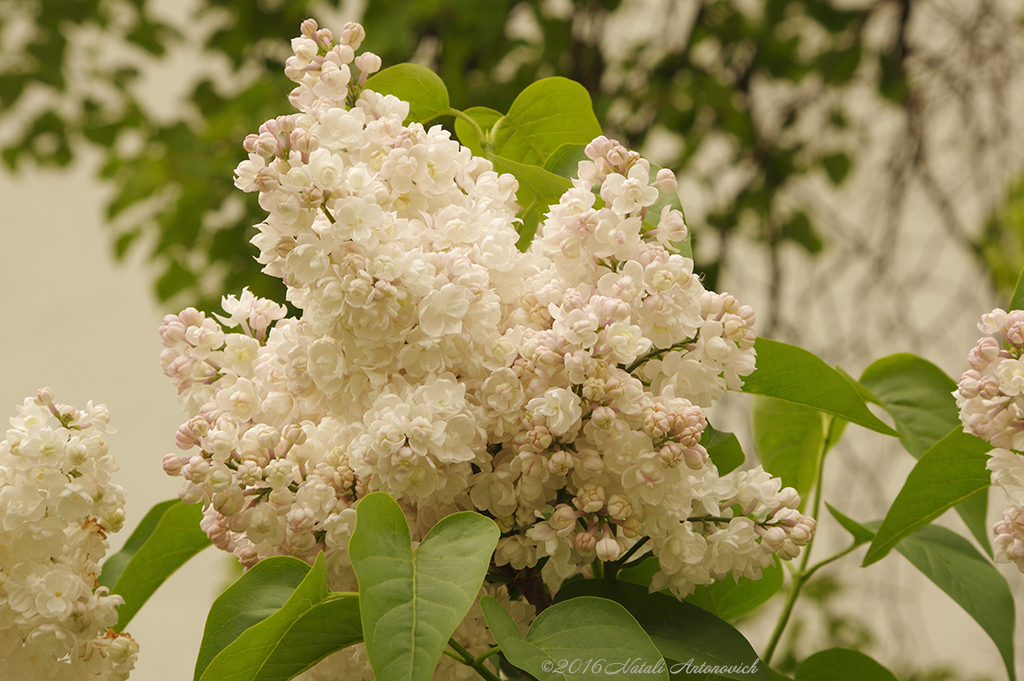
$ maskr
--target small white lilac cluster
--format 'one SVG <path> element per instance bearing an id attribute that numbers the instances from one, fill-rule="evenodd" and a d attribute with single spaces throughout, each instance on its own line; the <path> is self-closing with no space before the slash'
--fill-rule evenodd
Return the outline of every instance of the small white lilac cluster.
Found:
<path id="1" fill-rule="evenodd" d="M 1024 456 L 1018 453 L 1024 450 L 1024 336 L 1024 310 L 996 310 L 983 316 L 978 328 L 984 335 L 967 356 L 970 367 L 959 380 L 958 390 L 954 392 L 965 432 L 973 434 L 987 441 L 995 447 L 991 452 L 987 466 L 991 473 L 992 484 L 1002 489 L 1011 503 L 1004 511 L 1003 519 L 995 524 L 993 546 L 996 562 L 1015 563 L 1024 573 Z"/>
<path id="2" fill-rule="evenodd" d="M 107 547 L 106 533 L 119 531 L 124 519 L 124 491 L 110 480 L 117 468 L 102 437 L 111 430 L 106 407 L 89 403 L 84 411 L 53 403 L 53 391 L 42 388 L 35 397 L 25 400 L 0 446 L 0 657 L 3 661 L 4 679 L 126 680 L 135 663 L 139 645 L 127 634 L 116 634 L 111 628 L 118 622 L 115 607 L 123 603 L 121 596 L 112 596 L 96 582 Z"/>
<path id="3" fill-rule="evenodd" d="M 385 490 L 404 506 L 416 540 L 450 512 L 472 509 L 494 518 L 502 531 L 492 568 L 516 585 L 526 573 L 553 591 L 566 576 L 590 571 L 594 560 L 613 561 L 650 551 L 661 561 L 654 586 L 680 595 L 725 576 L 758 578 L 775 554 L 791 559 L 809 541 L 815 522 L 797 511 L 799 496 L 760 469 L 720 476 L 701 443 L 707 406 L 754 369 L 754 312 L 728 295 L 706 291 L 693 271 L 693 262 L 672 245 L 687 236 L 679 210 L 651 208 L 677 191 L 674 176 L 602 136 L 588 146 L 576 181 L 551 209 L 528 253 L 516 250 L 516 181 L 458 144 L 443 128 L 404 123 L 410 105 L 363 87 L 380 58 L 356 54 L 363 28 L 346 24 L 339 44 L 312 20 L 304 23 L 286 72 L 298 85 L 290 99 L 300 112 L 269 121 L 244 142 L 250 157 L 237 168 L 237 187 L 256 192 L 269 215 L 254 239 L 265 273 L 282 279 L 299 317 L 248 292 L 224 298 L 225 317 L 188 309 L 162 322 L 162 364 L 190 415 L 175 440 L 189 454 L 165 456 L 165 471 L 184 478 L 181 499 L 206 506 L 203 526 L 217 547 L 233 552 L 247 567 L 267 556 L 287 554 L 311 561 L 324 550 L 333 590 L 356 588 L 347 552 L 359 498 L 372 491 Z M 357 647 L 333 657 L 334 669 L 366 667 Z M 471 636 L 470 652 L 481 653 L 490 640 L 480 621 Z M 525 627 L 543 598 L 513 609 Z M 487 592 L 508 602 L 507 587 L 486 585 Z"/>

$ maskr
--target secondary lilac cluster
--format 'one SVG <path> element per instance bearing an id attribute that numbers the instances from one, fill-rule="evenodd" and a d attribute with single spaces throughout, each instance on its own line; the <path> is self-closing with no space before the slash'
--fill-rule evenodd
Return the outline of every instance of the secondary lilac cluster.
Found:
<path id="1" fill-rule="evenodd" d="M 991 473 L 992 484 L 1003 489 L 1011 504 L 1004 510 L 1003 519 L 995 524 L 993 547 L 997 562 L 1013 562 L 1024 573 L 1024 457 L 1017 453 L 1024 450 L 1024 392 L 1024 311 L 997 309 L 983 316 L 978 328 L 984 335 L 968 355 L 969 369 L 960 377 L 956 398 L 965 432 L 971 433 L 987 441 L 995 447 L 991 452 L 987 466 Z"/>
<path id="2" fill-rule="evenodd" d="M 102 436 L 112 432 L 106 407 L 90 403 L 82 410 L 54 403 L 52 390 L 43 389 L 20 406 L 0 447 L 0 653 L 5 678 L 116 681 L 127 679 L 137 657 L 138 645 L 128 634 L 114 633 L 121 597 L 108 595 L 108 590 L 96 584 L 107 546 L 106 533 L 119 531 L 124 519 L 124 491 L 110 480 L 117 469 Z"/>
<path id="3" fill-rule="evenodd" d="M 250 157 L 237 168 L 237 187 L 256 192 L 268 215 L 254 240 L 266 273 L 285 281 L 288 301 L 302 312 L 290 318 L 285 308 L 247 292 L 224 299 L 225 315 L 208 316 L 191 308 L 164 319 L 162 364 L 190 415 L 175 439 L 187 455 L 167 454 L 164 469 L 183 478 L 181 499 L 205 505 L 204 527 L 215 544 L 247 564 L 282 553 L 310 561 L 325 550 L 333 590 L 357 587 L 346 553 L 360 497 L 385 490 L 405 508 L 417 540 L 443 516 L 468 508 L 491 516 L 503 532 L 493 560 L 496 570 L 539 571 L 552 591 L 568 576 L 590 571 L 594 560 L 613 561 L 638 548 L 659 557 L 654 586 L 685 596 L 696 586 L 729 576 L 758 578 L 775 554 L 791 559 L 810 538 L 815 521 L 798 513 L 799 496 L 759 468 L 721 477 L 701 442 L 707 422 L 702 410 L 754 369 L 754 312 L 729 295 L 705 290 L 688 259 L 673 245 L 687 236 L 682 214 L 668 204 L 677 187 L 670 171 L 653 172 L 646 159 L 601 136 L 590 144 L 572 187 L 551 207 L 527 253 L 516 250 L 516 178 L 500 174 L 440 128 L 405 122 L 410 105 L 366 88 L 366 76 L 381 66 L 373 54 L 355 56 L 364 30 L 349 23 L 336 45 L 330 32 L 307 20 L 285 73 L 298 84 L 290 99 L 299 112 L 269 121 L 244 142 Z M 360 647 L 336 655 L 310 676 L 368 673 Z M 491 642 L 481 619 L 470 617 L 460 630 L 475 654 Z M 534 616 L 533 605 L 518 600 L 509 605 L 523 628 Z M 437 678 L 456 678 L 463 667 L 443 661 Z M 485 585 L 485 592 L 509 603 L 505 586 Z"/>

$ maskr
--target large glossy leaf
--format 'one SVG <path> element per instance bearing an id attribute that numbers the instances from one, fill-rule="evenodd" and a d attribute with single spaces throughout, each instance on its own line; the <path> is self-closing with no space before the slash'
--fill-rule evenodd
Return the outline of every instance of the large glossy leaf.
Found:
<path id="1" fill-rule="evenodd" d="M 480 603 L 489 628 L 509 663 L 542 681 L 553 679 L 580 681 L 611 675 L 626 679 L 662 679 L 667 681 L 669 677 L 664 664 L 660 665 L 660 671 L 655 671 L 662 656 L 646 632 L 622 605 L 604 598 L 576 597 L 556 604 L 543 611 L 532 624 L 526 638 L 522 637 L 514 621 L 495 599 L 485 596 Z M 650 670 L 634 669 L 635 662 L 648 666 Z"/>
<path id="2" fill-rule="evenodd" d="M 176 500 L 166 507 L 155 526 L 124 567 L 110 593 L 124 597 L 124 604 L 118 608 L 118 622 L 115 628 L 120 632 L 162 583 L 182 565 L 200 551 L 210 545 L 207 535 L 199 526 L 203 509 L 197 505 L 189 505 Z"/>
<path id="3" fill-rule="evenodd" d="M 350 542 L 349 555 L 359 583 L 361 615 L 368 655 L 377 681 L 429 679 L 453 631 L 469 610 L 478 593 L 500 534 L 493 521 L 475 512 L 460 512 L 444 518 L 434 526 L 415 550 L 411 548 L 411 537 L 405 516 L 396 502 L 385 493 L 373 493 L 363 498 L 357 508 L 357 525 Z"/>
<path id="4" fill-rule="evenodd" d="M 841 374 L 810 352 L 801 348 L 765 338 L 758 338 L 755 344 L 757 355 L 757 367 L 753 374 L 744 379 L 743 391 L 815 408 L 883 434 L 893 436 L 899 435 L 870 412 L 863 399 L 852 385 Z"/>
<path id="5" fill-rule="evenodd" d="M 586 144 L 601 134 L 601 128 L 593 111 L 589 92 L 581 85 L 563 77 L 553 77 L 538 81 L 529 86 L 518 95 L 500 124 L 494 142 L 494 152 L 502 157 L 521 163 L 542 166 L 547 158 L 560 146 L 567 143 Z"/>
<path id="6" fill-rule="evenodd" d="M 864 370 L 859 383 L 871 393 L 871 397 L 892 415 L 896 428 L 904 438 L 901 443 L 916 459 L 953 429 L 960 426 L 959 413 L 952 393 L 956 388 L 956 383 L 934 364 L 912 354 L 900 353 L 879 359 Z M 983 490 L 955 505 L 956 510 L 977 540 L 991 557 L 992 551 L 988 536 L 987 510 L 988 490 Z"/>
<path id="7" fill-rule="evenodd" d="M 1010 680 L 1015 681 L 1014 660 L 1014 645 L 1015 607 L 1008 583 L 996 567 L 991 563 L 964 538 L 949 529 L 935 525 L 928 525 L 899 540 L 895 548 L 936 585 L 951 597 L 976 621 L 995 643 L 1007 668 Z M 855 536 L 855 543 L 864 543 L 876 530 L 875 523 L 861 524 L 828 507 L 838 521 Z"/>
<path id="8" fill-rule="evenodd" d="M 556 203 L 564 192 L 572 187 L 571 181 L 535 165 L 530 165 L 514 161 L 499 155 L 490 156 L 496 170 L 500 173 L 512 173 L 520 183 L 520 191 L 525 189 L 542 204 L 545 212 L 549 204 Z"/>
<path id="9" fill-rule="evenodd" d="M 900 541 L 895 548 L 932 581 L 958 603 L 985 631 L 997 646 L 1012 681 L 1016 678 L 1014 669 L 1014 636 L 1015 610 L 1013 597 L 1006 579 L 969 541 L 949 529 L 935 525 L 929 525 Z"/>
<path id="10" fill-rule="evenodd" d="M 831 648 L 817 653 L 805 659 L 797 669 L 795 681 L 897 681 L 896 677 L 887 669 L 863 653 L 843 648 Z"/>
<path id="11" fill-rule="evenodd" d="M 420 65 L 409 63 L 403 63 L 385 69 L 368 78 L 365 85 L 367 89 L 383 94 L 391 94 L 411 104 L 406 123 L 417 122 L 424 123 L 449 112 L 449 98 L 446 86 L 438 75 L 429 69 Z"/>
<path id="12" fill-rule="evenodd" d="M 889 510 L 865 557 L 863 565 L 867 566 L 883 558 L 901 539 L 929 523 L 951 507 L 987 488 L 991 484 L 986 464 L 991 447 L 977 437 L 964 433 L 957 427 L 928 450 L 918 461 Z"/>
<path id="13" fill-rule="evenodd" d="M 117 582 L 130 560 L 145 543 L 152 534 L 160 520 L 169 508 L 181 502 L 177 499 L 170 499 L 155 505 L 149 510 L 129 537 L 120 551 L 108 557 L 103 565 L 101 574 L 97 580 L 100 586 L 111 588 Z"/>
<path id="14" fill-rule="evenodd" d="M 572 581 L 562 586 L 555 596 L 555 602 L 570 602 L 581 596 L 596 596 L 613 600 L 625 607 L 637 620 L 666 659 L 683 663 L 693 660 L 696 665 L 705 664 L 712 667 L 733 667 L 733 672 L 719 673 L 724 677 L 743 681 L 770 680 L 767 669 L 761 665 L 753 648 L 740 632 L 723 620 L 697 606 L 662 593 L 650 593 L 643 587 L 622 581 L 598 579 Z M 686 674 L 673 674 L 673 678 L 687 678 Z M 742 668 L 746 671 L 735 671 Z"/>
<path id="15" fill-rule="evenodd" d="M 702 432 L 701 443 L 707 451 L 711 460 L 718 470 L 720 475 L 724 475 L 734 470 L 744 463 L 745 455 L 735 434 L 716 430 L 709 423 Z"/>
<path id="16" fill-rule="evenodd" d="M 209 612 L 195 668 L 194 679 L 198 681 L 214 658 L 244 632 L 272 615 L 284 606 L 310 570 L 310 566 L 301 560 L 286 556 L 274 556 L 261 561 L 247 571 L 215 600 Z"/>
<path id="17" fill-rule="evenodd" d="M 767 601 L 782 588 L 784 580 L 783 570 L 777 558 L 769 567 L 763 570 L 759 580 L 743 579 L 736 581 L 728 578 L 716 581 L 709 585 L 697 586 L 693 594 L 685 598 L 687 602 L 698 606 L 723 620 L 730 621 L 745 615 Z"/>
<path id="18" fill-rule="evenodd" d="M 549 205 L 558 203 L 561 194 L 572 186 L 571 181 L 548 171 L 538 166 L 521 163 L 493 154 L 488 156 L 494 164 L 495 170 L 501 173 L 512 173 L 518 181 L 517 201 L 522 208 L 517 215 L 522 222 L 518 227 L 520 237 L 516 245 L 521 251 L 525 251 L 534 237 L 540 222 L 548 211 Z"/>
<path id="19" fill-rule="evenodd" d="M 879 359 L 866 368 L 859 380 L 881 403 L 893 417 L 896 429 L 905 438 L 900 442 L 916 459 L 960 423 L 956 402 L 951 393 L 956 389 L 956 383 L 934 364 L 909 353 L 900 353 Z"/>
<path id="20" fill-rule="evenodd" d="M 755 395 L 751 407 L 751 426 L 758 459 L 766 471 L 782 479 L 784 486 L 796 488 L 804 503 L 817 478 L 825 443 L 825 426 L 822 412 L 811 407 Z"/>
<path id="21" fill-rule="evenodd" d="M 585 153 L 586 143 L 563 143 L 552 152 L 545 161 L 544 169 L 566 178 L 573 178 L 578 177 L 578 170 L 579 162 L 589 160 Z"/>
<path id="22" fill-rule="evenodd" d="M 287 681 L 332 653 L 359 642 L 362 638 L 359 611 L 359 596 L 353 593 L 331 593 L 328 589 L 324 554 L 322 552 L 306 576 L 279 610 L 246 630 L 214 657 L 201 676 L 201 681 Z"/>

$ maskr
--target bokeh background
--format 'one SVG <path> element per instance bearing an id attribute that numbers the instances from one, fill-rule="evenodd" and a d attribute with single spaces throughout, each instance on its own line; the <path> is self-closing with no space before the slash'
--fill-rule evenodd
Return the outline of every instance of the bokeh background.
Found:
<path id="1" fill-rule="evenodd" d="M 873 360 L 896 351 L 916 352 L 958 378 L 981 314 L 1006 303 L 1024 261 L 1024 3 L 1014 0 L 374 0 L 0 0 L 0 404 L 7 411 L 46 384 L 65 402 L 101 401 L 110 406 L 119 433 L 110 440 L 129 497 L 127 530 L 111 540 L 115 551 L 151 504 L 173 496 L 178 485 L 159 470 L 181 417 L 172 387 L 159 370 L 159 319 L 188 305 L 215 309 L 221 295 L 244 287 L 283 300 L 282 291 L 260 274 L 248 241 L 262 216 L 254 198 L 232 188 L 232 170 L 244 156 L 240 141 L 265 119 L 288 112 L 282 64 L 301 20 L 310 15 L 331 29 L 357 19 L 368 29 L 364 47 L 383 56 L 384 66 L 410 60 L 435 68 L 448 84 L 453 106 L 506 109 L 521 89 L 542 76 L 565 75 L 587 86 L 607 133 L 677 172 L 698 265 L 708 287 L 729 291 L 758 310 L 758 333 L 801 345 L 856 375 Z M 830 645 L 860 648 L 894 670 L 900 679 L 1005 679 L 995 647 L 974 622 L 897 555 L 859 571 L 861 551 L 822 572 L 821 586 L 800 601 L 779 668 Z M 189 679 L 209 602 L 231 577 L 230 560 L 207 550 L 164 585 L 128 628 L 143 646 L 134 680 Z M 914 464 L 895 443 L 853 428 L 826 468 L 825 499 L 859 521 L 880 518 Z M 746 397 L 731 396 L 711 414 L 716 426 L 745 436 Z M 818 555 L 843 546 L 846 536 L 829 518 L 819 525 Z M 766 643 L 778 604 L 765 617 L 740 624 L 758 650 Z M 1024 595 L 1024 576 L 1005 570 L 1016 595 Z M 1024 634 L 1018 636 L 1018 674 L 1024 674 Z M 1003 501 L 993 492 L 989 514 L 998 515 Z M 962 531 L 958 517 L 941 520 Z"/>

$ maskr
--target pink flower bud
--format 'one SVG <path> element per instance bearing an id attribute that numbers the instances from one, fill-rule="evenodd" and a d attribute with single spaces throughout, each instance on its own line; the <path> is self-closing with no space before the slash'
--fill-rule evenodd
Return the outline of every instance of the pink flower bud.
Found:
<path id="1" fill-rule="evenodd" d="M 163 470 L 170 476 L 179 476 L 185 461 L 173 453 L 168 453 L 163 459 Z"/>
<path id="2" fill-rule="evenodd" d="M 630 516 L 632 511 L 628 498 L 618 494 L 614 494 L 608 499 L 607 510 L 609 516 L 616 520 L 624 520 Z"/>
<path id="3" fill-rule="evenodd" d="M 593 551 L 596 547 L 597 541 L 593 533 L 589 532 L 583 532 L 576 534 L 575 539 L 576 546 L 582 553 L 587 554 Z"/>
<path id="4" fill-rule="evenodd" d="M 576 511 L 571 507 L 566 504 L 559 504 L 555 509 L 549 521 L 550 525 L 557 531 L 565 530 L 574 526 L 578 517 Z"/>
<path id="5" fill-rule="evenodd" d="M 604 538 L 597 542 L 596 547 L 596 552 L 599 559 L 606 562 L 616 560 L 620 554 L 620 547 L 614 538 L 606 534 Z"/>

